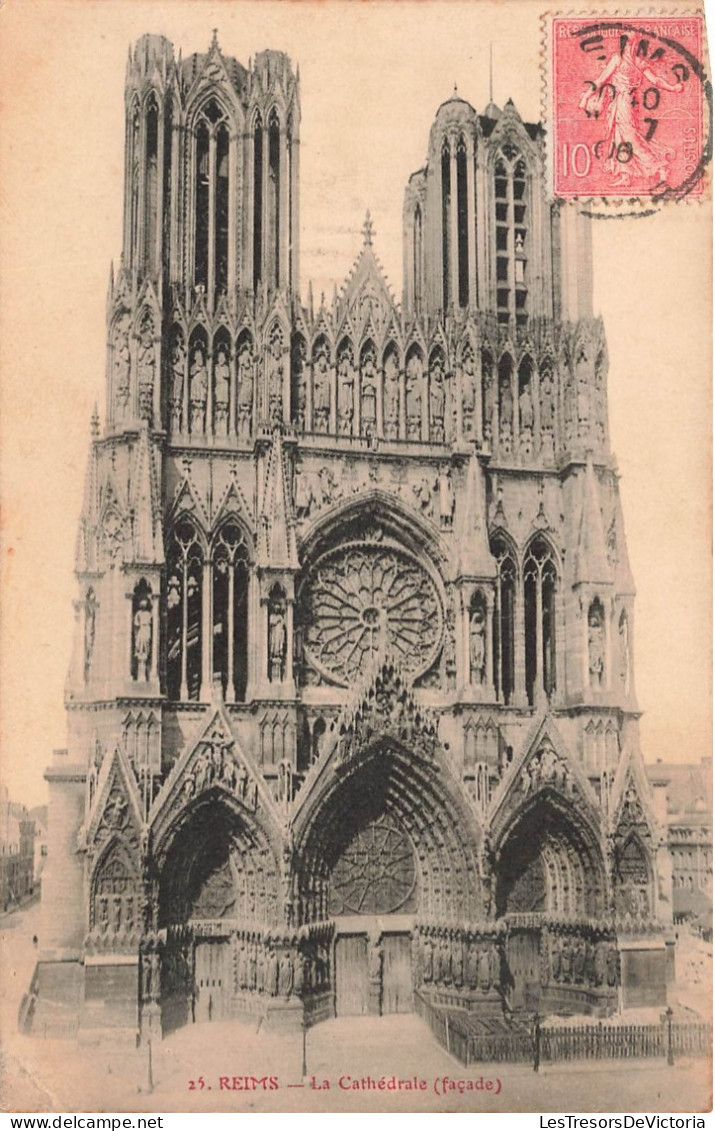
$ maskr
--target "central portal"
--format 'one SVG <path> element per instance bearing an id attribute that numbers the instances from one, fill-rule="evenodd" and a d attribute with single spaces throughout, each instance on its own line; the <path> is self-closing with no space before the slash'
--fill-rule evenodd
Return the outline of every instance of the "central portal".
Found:
<path id="1" fill-rule="evenodd" d="M 337 1016 L 383 1015 L 397 1013 L 413 1012 L 413 977 L 411 955 L 411 934 L 407 931 L 381 934 L 376 942 L 376 930 L 363 933 L 356 929 L 354 933 L 338 934 L 335 946 L 335 1010 Z"/>
<path id="2" fill-rule="evenodd" d="M 369 1013 L 368 941 L 366 935 L 348 935 L 337 938 L 335 955 L 336 1000 L 335 1004 L 336 1016 L 361 1016 Z"/>

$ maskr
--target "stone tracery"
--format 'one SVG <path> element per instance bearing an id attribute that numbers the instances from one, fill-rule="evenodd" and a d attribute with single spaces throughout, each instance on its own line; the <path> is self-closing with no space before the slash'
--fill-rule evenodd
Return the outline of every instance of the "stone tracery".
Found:
<path id="1" fill-rule="evenodd" d="M 398 658 L 407 674 L 419 675 L 434 660 L 441 641 L 442 619 L 440 600 L 434 583 L 425 570 L 401 550 L 389 545 L 364 545 L 343 546 L 326 554 L 311 568 L 301 595 L 306 624 L 304 646 L 307 658 L 330 678 L 347 685 L 373 661 L 391 654 Z"/>

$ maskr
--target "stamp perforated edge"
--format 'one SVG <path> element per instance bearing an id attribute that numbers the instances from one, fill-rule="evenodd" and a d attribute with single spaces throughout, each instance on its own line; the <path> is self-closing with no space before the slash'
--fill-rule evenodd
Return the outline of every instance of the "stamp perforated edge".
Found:
<path id="1" fill-rule="evenodd" d="M 709 65 L 707 31 L 704 8 L 700 6 L 614 9 L 610 7 L 556 8 L 543 11 L 540 18 L 541 30 L 540 64 L 541 94 L 541 118 L 545 140 L 547 196 L 550 202 L 569 202 L 594 219 L 650 216 L 667 205 L 711 203 L 712 197 L 712 170 L 714 118 L 711 72 Z M 647 21 L 669 18 L 696 18 L 701 19 L 703 28 L 702 45 L 703 57 L 699 60 L 706 74 L 703 91 L 707 120 L 703 122 L 703 133 L 706 138 L 704 152 L 704 190 L 698 197 L 687 193 L 679 196 L 666 195 L 658 197 L 639 195 L 631 197 L 608 197 L 589 194 L 565 197 L 556 193 L 554 186 L 554 135 L 553 88 L 551 80 L 553 61 L 552 23 L 556 19 L 567 18 L 600 21 L 617 21 L 621 19 L 642 19 Z"/>

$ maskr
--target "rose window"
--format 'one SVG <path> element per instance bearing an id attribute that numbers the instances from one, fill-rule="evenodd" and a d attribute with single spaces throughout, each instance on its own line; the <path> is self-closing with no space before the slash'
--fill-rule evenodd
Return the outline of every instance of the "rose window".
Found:
<path id="1" fill-rule="evenodd" d="M 406 554 L 393 547 L 369 545 L 335 549 L 324 555 L 313 568 L 302 591 L 305 660 L 330 681 L 349 685 L 365 673 L 372 659 L 393 656 L 405 674 L 416 677 L 428 669 L 438 655 L 442 634 L 441 603 L 434 583 L 425 570 Z"/>
<path id="2" fill-rule="evenodd" d="M 357 833 L 335 866 L 331 879 L 329 915 L 354 914 L 388 914 L 404 908 L 414 891 L 416 879 L 415 858 L 411 843 L 404 831 L 388 817 L 383 816 Z"/>

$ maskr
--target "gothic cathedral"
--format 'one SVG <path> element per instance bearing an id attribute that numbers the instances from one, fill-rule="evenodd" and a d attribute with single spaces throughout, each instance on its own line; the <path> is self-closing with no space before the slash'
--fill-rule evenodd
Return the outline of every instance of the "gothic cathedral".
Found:
<path id="1" fill-rule="evenodd" d="M 49 858 L 43 884 L 44 943 L 24 1010 L 26 1027 L 149 1035 L 230 1016 L 292 1029 L 338 1015 L 413 1011 L 419 998 L 501 1024 L 527 1011 L 592 1013 L 665 1002 L 673 951 L 668 854 L 639 753 L 632 655 L 634 594 L 608 427 L 605 332 L 592 311 L 590 223 L 572 207 L 546 199 L 544 129 L 522 121 L 513 103 L 479 112 L 455 94 L 439 107 L 430 131 L 426 164 L 408 179 L 403 205 L 404 269 L 402 305 L 394 300 L 376 255 L 369 215 L 353 269 L 331 301 L 299 294 L 300 78 L 283 52 L 263 51 L 246 67 L 218 48 L 182 59 L 165 38 L 147 35 L 133 48 L 127 69 L 123 255 L 108 296 L 106 422 L 94 419 L 76 557 L 75 645 L 66 688 L 68 743 L 45 772 L 50 792 Z"/>

